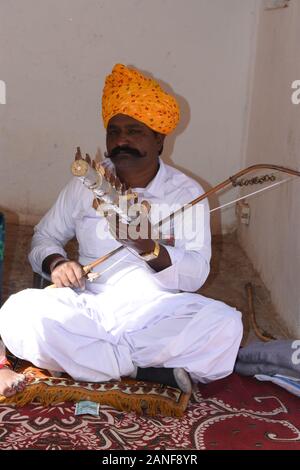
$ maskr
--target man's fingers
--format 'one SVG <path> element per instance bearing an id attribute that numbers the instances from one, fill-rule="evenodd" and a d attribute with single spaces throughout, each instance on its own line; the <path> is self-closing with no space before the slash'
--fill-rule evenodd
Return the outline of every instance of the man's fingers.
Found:
<path id="1" fill-rule="evenodd" d="M 151 209 L 151 205 L 148 201 L 144 200 L 141 203 L 142 208 L 141 208 L 143 212 L 143 208 L 147 214 L 149 213 Z"/>
<path id="2" fill-rule="evenodd" d="M 128 234 L 127 225 L 125 230 L 122 229 L 117 231 L 113 228 L 111 228 L 109 229 L 111 234 L 115 239 L 120 241 L 129 239 L 128 238 Z"/>
<path id="3" fill-rule="evenodd" d="M 79 283 L 74 271 L 70 268 L 65 274 L 67 279 L 68 285 L 70 286 L 79 287 Z"/>
<path id="4" fill-rule="evenodd" d="M 148 201 L 143 200 L 139 205 L 138 210 L 138 217 L 131 221 L 129 225 L 124 223 L 120 221 L 119 217 L 115 214 L 107 216 L 107 220 L 109 224 L 109 230 L 113 237 L 126 245 L 133 242 L 134 243 L 147 239 L 151 238 L 151 224 L 149 218 L 149 211 L 151 210 L 151 206 Z"/>
<path id="5" fill-rule="evenodd" d="M 63 284 L 60 277 L 53 275 L 52 274 L 51 279 L 56 288 L 61 288 L 65 286 Z"/>
<path id="6" fill-rule="evenodd" d="M 128 225 L 121 222 L 119 217 L 118 214 L 112 214 L 114 215 L 109 215 L 107 218 L 109 224 L 109 228 L 110 232 L 115 239 L 120 240 L 126 240 L 128 237 Z"/>
<path id="7" fill-rule="evenodd" d="M 67 287 L 71 286 L 70 285 L 68 278 L 64 272 L 59 272 L 61 273 L 56 273 L 52 274 L 51 278 L 53 283 L 54 283 L 57 288 Z"/>
<path id="8" fill-rule="evenodd" d="M 128 225 L 124 224 L 120 222 L 119 224 L 118 231 L 118 239 L 122 240 L 126 240 L 128 237 Z"/>
<path id="9" fill-rule="evenodd" d="M 114 213 L 106 215 L 106 218 L 109 225 L 109 229 L 114 238 L 118 238 L 118 221 L 115 213 Z"/>
<path id="10" fill-rule="evenodd" d="M 83 288 L 85 283 L 83 278 L 84 274 L 82 268 L 80 264 L 74 261 L 70 261 L 62 264 L 53 270 L 51 277 L 53 283 L 58 287 L 76 287 Z"/>
<path id="11" fill-rule="evenodd" d="M 82 266 L 77 263 L 74 267 L 74 274 L 79 288 L 84 288 L 85 286 L 84 273 L 82 267 Z"/>

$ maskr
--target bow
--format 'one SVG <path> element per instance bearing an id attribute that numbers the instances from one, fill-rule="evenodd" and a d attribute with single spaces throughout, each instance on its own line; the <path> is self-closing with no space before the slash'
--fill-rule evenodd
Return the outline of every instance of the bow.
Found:
<path id="1" fill-rule="evenodd" d="M 235 187 L 239 185 L 239 178 L 247 174 L 257 170 L 270 169 L 291 175 L 300 177 L 300 171 L 273 164 L 255 164 L 241 170 L 215 186 L 193 200 L 172 213 L 158 222 L 158 223 L 153 226 L 158 229 L 166 222 L 170 219 L 175 217 L 180 214 L 186 209 L 197 204 L 212 195 L 222 190 L 231 185 L 231 186 Z M 105 261 L 126 247 L 122 245 L 91 263 L 83 267 L 84 273 L 87 275 L 92 269 Z M 283 183 L 287 181 L 286 179 L 270 185 L 265 188 L 261 189 L 250 194 L 245 195 L 233 201 L 229 202 L 222 206 L 211 209 L 211 213 L 226 206 L 250 196 L 266 190 Z M 101 273 L 95 273 L 91 276 L 91 280 L 93 280 L 101 275 Z"/>

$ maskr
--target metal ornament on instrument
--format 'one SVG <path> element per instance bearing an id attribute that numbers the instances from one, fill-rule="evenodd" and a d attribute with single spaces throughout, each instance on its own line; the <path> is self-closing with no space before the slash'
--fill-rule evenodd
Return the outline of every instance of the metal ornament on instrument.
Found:
<path id="1" fill-rule="evenodd" d="M 131 215 L 128 214 L 128 206 L 136 202 L 137 202 L 137 194 L 130 189 L 124 190 L 115 176 L 111 172 L 106 176 L 105 168 L 99 164 L 93 163 L 94 167 L 86 160 L 77 157 L 73 163 L 71 168 L 72 174 L 80 179 L 86 187 L 94 193 L 97 203 L 95 209 L 105 215 L 105 213 L 113 212 L 117 213 L 122 221 L 128 224 L 137 218 L 139 214 Z"/>

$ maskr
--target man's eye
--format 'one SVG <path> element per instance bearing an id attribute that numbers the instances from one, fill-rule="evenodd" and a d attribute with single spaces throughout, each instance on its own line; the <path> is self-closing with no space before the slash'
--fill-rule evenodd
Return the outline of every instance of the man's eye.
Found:
<path id="1" fill-rule="evenodd" d="M 140 134 L 141 132 L 141 130 L 139 129 L 130 129 L 128 132 L 129 135 Z"/>
<path id="2" fill-rule="evenodd" d="M 108 129 L 107 133 L 109 136 L 113 136 L 117 134 L 117 130 L 113 129 Z"/>

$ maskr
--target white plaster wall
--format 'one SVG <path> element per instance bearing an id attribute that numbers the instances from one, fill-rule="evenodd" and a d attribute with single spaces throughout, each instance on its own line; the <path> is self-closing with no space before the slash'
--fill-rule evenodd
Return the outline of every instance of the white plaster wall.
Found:
<path id="1" fill-rule="evenodd" d="M 70 166 L 77 144 L 91 154 L 105 151 L 104 134 L 100 117 L 100 101 L 104 79 L 116 62 L 122 62 L 150 72 L 175 92 L 182 106 L 183 116 L 181 124 L 173 137 L 169 138 L 165 151 L 165 159 L 197 178 L 208 188 L 239 169 L 244 158 L 249 96 L 249 81 L 255 41 L 258 0 L 25 0 L 0 0 L 0 79 L 6 82 L 7 103 L 0 106 L 0 150 L 1 166 L 0 207 L 19 218 L 20 223 L 33 223 L 53 204 L 58 192 L 70 177 Z M 231 229 L 235 222 L 233 209 L 223 212 L 223 230 Z M 227 194 L 212 203 L 223 202 L 233 195 Z M 214 220 L 215 231 L 219 228 L 219 214 Z"/>
<path id="2" fill-rule="evenodd" d="M 300 0 L 292 0 L 288 8 L 269 11 L 261 10 L 257 48 L 257 53 L 253 91 L 246 164 L 259 163 L 276 163 L 300 170 L 300 105 L 293 105 L 291 101 L 291 85 L 294 80 L 300 80 Z M 300 337 L 300 300 L 299 296 L 300 276 L 300 178 L 277 189 L 272 190 L 254 199 L 249 199 L 251 211 L 251 221 L 249 227 L 240 227 L 239 234 L 243 245 L 271 292 L 273 301 L 281 317 L 293 336 Z"/>

